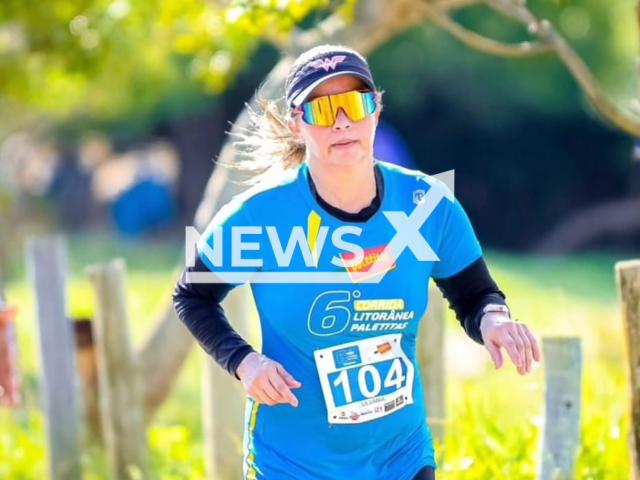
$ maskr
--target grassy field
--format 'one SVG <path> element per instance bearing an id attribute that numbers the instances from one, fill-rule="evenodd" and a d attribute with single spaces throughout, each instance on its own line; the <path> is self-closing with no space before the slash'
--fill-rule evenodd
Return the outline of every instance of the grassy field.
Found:
<path id="1" fill-rule="evenodd" d="M 582 340 L 584 358 L 582 420 L 582 444 L 577 461 L 577 479 L 628 479 L 627 418 L 627 390 L 624 373 L 621 323 L 616 296 L 613 267 L 618 257 L 607 254 L 594 254 L 558 259 L 538 259 L 488 251 L 487 258 L 493 274 L 506 294 L 515 317 L 528 324 L 537 336 L 579 336 Z M 534 479 L 538 467 L 539 445 L 543 422 L 544 378 L 542 364 L 536 366 L 532 374 L 521 378 L 510 363 L 496 372 L 485 350 L 467 339 L 452 314 L 448 312 L 447 329 L 447 415 L 445 443 L 435 447 L 439 457 L 439 480 Z M 127 302 L 134 343 L 141 344 L 154 322 L 156 315 L 169 300 L 172 268 L 180 261 L 180 252 L 176 247 L 159 244 L 139 245 L 84 237 L 71 239 L 69 249 L 69 313 L 74 316 L 92 315 L 93 300 L 83 269 L 86 265 L 119 256 L 126 259 L 128 267 Z M 47 478 L 45 440 L 37 388 L 38 357 L 33 304 L 34 300 L 25 279 L 23 263 L 18 258 L 12 267 L 6 291 L 10 303 L 20 306 L 18 322 L 25 405 L 17 411 L 0 410 L 0 479 L 37 480 Z M 200 356 L 195 348 L 174 391 L 147 432 L 150 449 L 151 479 L 204 479 L 202 435 L 200 411 Z M 107 479 L 104 456 L 97 447 L 88 446 L 83 452 L 84 479 Z"/>

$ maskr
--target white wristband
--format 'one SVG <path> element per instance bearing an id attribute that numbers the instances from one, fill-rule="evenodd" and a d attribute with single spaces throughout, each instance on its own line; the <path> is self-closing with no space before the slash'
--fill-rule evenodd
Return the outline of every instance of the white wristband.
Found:
<path id="1" fill-rule="evenodd" d="M 504 305 L 498 304 L 489 304 L 485 306 L 483 310 L 483 314 L 485 314 L 491 312 L 495 312 L 506 313 L 510 318 L 510 311 L 508 307 Z"/>

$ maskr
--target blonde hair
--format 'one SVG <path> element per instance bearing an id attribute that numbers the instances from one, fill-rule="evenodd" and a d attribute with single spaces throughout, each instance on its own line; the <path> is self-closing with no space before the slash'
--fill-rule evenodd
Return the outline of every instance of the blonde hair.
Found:
<path id="1" fill-rule="evenodd" d="M 254 184 L 302 164 L 306 156 L 306 146 L 303 140 L 295 134 L 290 125 L 292 120 L 290 107 L 286 103 L 282 109 L 278 105 L 278 101 L 268 100 L 259 91 L 258 98 L 259 112 L 249 108 L 249 127 L 236 135 L 237 139 L 233 144 L 235 153 L 241 160 L 224 165 L 241 171 L 249 176 L 248 180 L 241 183 Z M 300 66 L 305 64 L 315 57 L 331 53 L 337 50 L 350 52 L 359 57 L 366 62 L 365 58 L 358 52 L 348 47 L 331 45 L 322 45 L 306 51 L 299 56 L 292 65 L 285 83 L 285 90 L 292 80 Z"/>
<path id="2" fill-rule="evenodd" d="M 241 160 L 227 166 L 237 169 L 250 176 L 244 183 L 254 184 L 301 164 L 304 160 L 306 155 L 306 147 L 304 141 L 294 133 L 289 124 L 291 118 L 289 113 L 281 113 L 276 101 L 268 100 L 259 94 L 258 103 L 261 111 L 257 112 L 249 107 L 250 124 L 249 128 L 237 134 L 237 139 L 233 145 L 236 154 Z"/>

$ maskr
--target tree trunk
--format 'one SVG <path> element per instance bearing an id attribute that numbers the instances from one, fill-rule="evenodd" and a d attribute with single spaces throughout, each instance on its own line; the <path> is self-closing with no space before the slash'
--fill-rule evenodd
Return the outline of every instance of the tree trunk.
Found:
<path id="1" fill-rule="evenodd" d="M 640 194 L 638 196 L 604 202 L 595 206 L 588 207 L 573 214 L 557 226 L 538 245 L 533 248 L 533 253 L 541 255 L 562 254 L 570 253 L 608 236 L 614 235 L 623 236 L 629 236 L 640 230 Z"/>

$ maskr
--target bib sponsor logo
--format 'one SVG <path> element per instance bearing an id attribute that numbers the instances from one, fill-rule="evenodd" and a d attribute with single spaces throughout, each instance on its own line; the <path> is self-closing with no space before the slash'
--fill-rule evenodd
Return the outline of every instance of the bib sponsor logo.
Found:
<path id="1" fill-rule="evenodd" d="M 377 349 L 375 353 L 381 354 L 381 355 L 391 351 L 392 347 L 390 343 L 387 342 L 383 344 L 377 346 Z"/>

